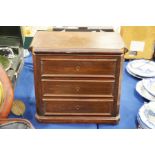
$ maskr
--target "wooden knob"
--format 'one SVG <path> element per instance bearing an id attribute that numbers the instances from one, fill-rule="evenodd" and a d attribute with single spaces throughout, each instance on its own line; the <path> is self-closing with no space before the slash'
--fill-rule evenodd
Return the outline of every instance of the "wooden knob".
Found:
<path id="1" fill-rule="evenodd" d="M 80 88 L 81 87 L 76 86 L 78 87 L 75 88 L 78 93 L 80 89 Z"/>
<path id="2" fill-rule="evenodd" d="M 78 106 L 77 104 L 75 107 L 76 110 L 79 110 L 80 108 L 79 104 Z"/>
<path id="3" fill-rule="evenodd" d="M 76 66 L 76 71 L 79 71 L 80 70 L 80 66 Z"/>

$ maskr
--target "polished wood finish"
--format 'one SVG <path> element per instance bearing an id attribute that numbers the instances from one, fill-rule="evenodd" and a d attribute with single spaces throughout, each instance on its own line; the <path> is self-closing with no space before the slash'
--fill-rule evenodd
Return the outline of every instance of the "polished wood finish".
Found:
<path id="1" fill-rule="evenodd" d="M 42 92 L 43 96 L 75 96 L 88 97 L 86 96 L 102 97 L 109 96 L 109 97 L 113 95 L 112 93 L 113 91 L 114 80 L 53 80 L 43 79 L 42 82 Z M 89 86 L 91 85 L 92 87 Z"/>
<path id="2" fill-rule="evenodd" d="M 117 123 L 119 120 L 119 106 L 121 82 L 121 75 L 123 59 L 123 49 L 124 45 L 120 36 L 113 32 L 102 32 L 98 33 L 90 32 L 51 32 L 41 31 L 36 34 L 31 45 L 31 50 L 33 54 L 35 83 L 36 105 L 37 112 L 36 117 L 40 122 L 56 122 L 67 123 L 65 122 L 74 123 Z"/>
<path id="3" fill-rule="evenodd" d="M 80 75 L 84 76 L 86 75 L 91 77 L 95 75 L 112 75 L 115 73 L 115 69 L 116 65 L 117 57 L 98 56 L 95 57 L 93 56 L 77 55 L 75 59 L 74 55 L 71 55 L 67 54 L 70 56 L 65 55 L 61 55 L 54 57 L 55 56 L 41 57 L 41 67 L 42 65 L 41 72 L 42 76 L 51 75 L 61 75 L 59 74 L 67 75 L 67 76 L 71 74 L 72 75 L 80 76 Z"/>
<path id="4" fill-rule="evenodd" d="M 118 53 L 122 53 L 122 52 L 124 45 L 121 38 L 119 34 L 112 32 L 102 32 L 98 33 L 88 32 L 52 32 L 44 31 L 40 31 L 36 33 L 32 42 L 31 47 L 32 45 L 35 53 L 37 52 L 40 53 L 41 51 L 45 52 L 45 51 L 50 53 L 53 52 L 59 53 L 60 52 L 71 53 L 69 52 L 75 53 L 84 52 L 93 53 L 98 52 L 102 53 L 106 50 L 109 52 Z"/>

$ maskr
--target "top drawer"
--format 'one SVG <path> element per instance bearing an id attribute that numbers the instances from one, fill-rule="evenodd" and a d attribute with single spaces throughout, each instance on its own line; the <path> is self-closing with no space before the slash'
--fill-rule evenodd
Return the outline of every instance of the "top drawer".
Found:
<path id="1" fill-rule="evenodd" d="M 41 75 L 44 76 L 74 76 L 87 77 L 92 76 L 90 77 L 114 76 L 115 74 L 116 63 L 117 59 L 115 58 L 97 57 L 93 58 L 92 56 L 91 58 L 81 57 L 76 56 L 74 57 L 75 58 L 66 56 L 62 57 L 59 56 L 54 58 L 51 56 L 48 58 L 41 57 Z"/>

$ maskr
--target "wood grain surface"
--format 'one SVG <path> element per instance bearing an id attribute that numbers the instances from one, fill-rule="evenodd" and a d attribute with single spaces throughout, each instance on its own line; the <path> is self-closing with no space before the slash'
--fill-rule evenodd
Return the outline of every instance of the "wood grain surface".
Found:
<path id="1" fill-rule="evenodd" d="M 99 33 L 87 32 L 82 33 L 80 32 L 38 32 L 35 37 L 31 45 L 31 49 L 33 54 L 34 68 L 36 103 L 36 112 L 37 110 L 36 118 L 41 122 L 50 123 L 48 122 L 73 123 L 117 123 L 119 120 L 119 105 L 121 85 L 122 68 L 123 58 L 123 43 L 120 36 L 115 33 L 103 32 Z"/>

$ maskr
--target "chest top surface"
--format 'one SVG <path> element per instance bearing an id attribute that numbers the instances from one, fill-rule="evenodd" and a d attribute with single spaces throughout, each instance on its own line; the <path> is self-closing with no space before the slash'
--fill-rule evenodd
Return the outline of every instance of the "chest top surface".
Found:
<path id="1" fill-rule="evenodd" d="M 124 44 L 121 37 L 118 33 L 112 32 L 102 32 L 98 33 L 94 32 L 60 32 L 38 31 L 35 35 L 30 47 L 34 53 L 34 50 L 36 53 L 43 52 L 69 52 L 74 53 L 82 51 L 83 52 L 108 52 L 123 53 Z"/>

